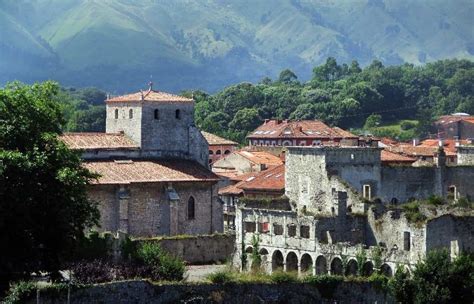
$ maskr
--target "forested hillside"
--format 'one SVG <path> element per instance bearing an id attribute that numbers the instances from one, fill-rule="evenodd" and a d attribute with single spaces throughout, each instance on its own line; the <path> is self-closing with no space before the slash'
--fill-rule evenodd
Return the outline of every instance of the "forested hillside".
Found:
<path id="1" fill-rule="evenodd" d="M 281 70 L 289 67 L 304 81 L 311 79 L 311 67 L 323 63 L 328 56 L 349 64 L 354 58 L 364 67 L 376 58 L 386 65 L 409 63 L 420 64 L 446 58 L 474 58 L 474 33 L 473 28 L 474 0 L 362 0 L 340 1 L 314 0 L 139 0 L 1 0 L 0 7 L 0 85 L 15 79 L 28 82 L 36 80 L 55 79 L 68 86 L 80 87 L 95 86 L 117 94 L 138 89 L 152 77 L 162 90 L 177 92 L 187 88 L 202 89 L 213 93 L 230 84 L 245 81 L 256 82 L 265 76 L 276 77 Z"/>
<path id="2" fill-rule="evenodd" d="M 299 82 L 297 74 L 287 69 L 282 71 L 277 79 L 264 78 L 258 83 L 241 83 L 230 86 L 215 94 L 211 95 L 201 91 L 185 91 L 181 93 L 197 101 L 195 113 L 196 124 L 202 129 L 244 143 L 246 135 L 265 120 L 270 118 L 289 119 L 320 119 L 331 125 L 336 125 L 347 129 L 364 127 L 370 131 L 378 132 L 374 135 L 398 137 L 397 131 L 369 130 L 377 124 L 385 125 L 397 123 L 401 120 L 418 120 L 419 124 L 404 121 L 402 128 L 416 127 L 401 140 L 411 136 L 428 136 L 432 122 L 437 116 L 457 112 L 466 112 L 474 115 L 474 62 L 466 60 L 443 60 L 421 66 L 406 64 L 395 66 L 385 66 L 379 61 L 374 61 L 363 70 L 355 60 L 350 65 L 338 64 L 336 59 L 329 57 L 324 64 L 314 67 L 311 81 Z M 105 93 L 92 89 L 72 90 L 63 90 L 61 99 L 68 123 L 65 129 L 71 131 L 100 131 L 104 129 L 104 107 L 101 102 L 105 97 Z"/>

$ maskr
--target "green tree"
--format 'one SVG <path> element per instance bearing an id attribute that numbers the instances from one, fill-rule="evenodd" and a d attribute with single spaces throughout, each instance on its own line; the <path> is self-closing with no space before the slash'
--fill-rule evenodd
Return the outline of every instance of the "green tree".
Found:
<path id="1" fill-rule="evenodd" d="M 370 129 L 379 126 L 381 122 L 381 115 L 377 114 L 371 114 L 366 120 L 364 125 L 364 129 Z"/>
<path id="2" fill-rule="evenodd" d="M 98 223 L 99 213 L 95 204 L 87 198 L 86 189 L 89 182 L 94 176 L 82 166 L 78 153 L 71 151 L 56 138 L 63 122 L 59 105 L 54 99 L 59 89 L 55 83 L 48 82 L 29 86 L 18 83 L 13 83 L 0 90 L 0 240 L 3 252 L 0 256 L 0 277 L 5 280 L 21 277 L 28 277 L 32 271 L 46 271 L 55 274 L 59 270 L 64 259 L 68 257 L 82 238 L 86 229 Z"/>
<path id="3" fill-rule="evenodd" d="M 289 116 L 290 119 L 295 120 L 309 120 L 314 119 L 315 113 L 314 108 L 311 104 L 307 103 L 298 106 L 294 112 Z"/>
<path id="4" fill-rule="evenodd" d="M 282 71 L 281 70 L 278 81 L 285 84 L 289 84 L 295 82 L 297 79 L 298 78 L 294 72 L 293 73 L 290 69 L 286 69 Z"/>
<path id="5" fill-rule="evenodd" d="M 256 128 L 260 125 L 262 121 L 256 109 L 245 108 L 238 111 L 235 116 L 230 123 L 229 127 L 237 131 L 248 131 L 252 130 Z"/>

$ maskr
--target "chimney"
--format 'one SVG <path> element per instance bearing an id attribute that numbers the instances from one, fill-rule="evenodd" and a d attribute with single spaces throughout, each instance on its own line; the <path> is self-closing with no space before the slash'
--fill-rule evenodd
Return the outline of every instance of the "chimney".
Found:
<path id="1" fill-rule="evenodd" d="M 282 120 L 281 119 L 277 119 L 276 122 L 278 124 L 282 123 Z"/>
<path id="2" fill-rule="evenodd" d="M 149 91 L 152 91 L 153 89 L 153 82 L 151 81 L 147 84 L 149 84 Z"/>
<path id="3" fill-rule="evenodd" d="M 455 147 L 459 147 L 460 145 L 459 137 L 455 136 L 454 135 Z"/>
<path id="4" fill-rule="evenodd" d="M 413 146 L 415 146 L 419 145 L 419 139 L 418 138 L 414 138 L 412 142 L 413 144 Z"/>
<path id="5" fill-rule="evenodd" d="M 444 145 L 443 140 L 441 139 L 439 139 L 438 144 L 438 146 L 442 148 Z"/>
<path id="6" fill-rule="evenodd" d="M 264 124 L 267 124 L 269 120 L 270 119 L 265 119 L 264 122 Z"/>

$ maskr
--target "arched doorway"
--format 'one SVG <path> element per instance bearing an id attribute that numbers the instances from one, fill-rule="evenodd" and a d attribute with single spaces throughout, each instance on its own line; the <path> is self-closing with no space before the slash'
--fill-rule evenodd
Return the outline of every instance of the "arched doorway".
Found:
<path id="1" fill-rule="evenodd" d="M 272 271 L 284 270 L 283 269 L 283 267 L 284 261 L 282 253 L 278 250 L 275 250 L 272 255 Z"/>
<path id="2" fill-rule="evenodd" d="M 383 264 L 380 269 L 382 274 L 388 277 L 392 277 L 393 276 L 393 272 L 391 268 L 388 264 Z"/>
<path id="3" fill-rule="evenodd" d="M 350 276 L 356 276 L 357 274 L 358 265 L 356 260 L 352 259 L 348 261 L 346 268 L 345 275 Z"/>
<path id="4" fill-rule="evenodd" d="M 336 275 L 341 275 L 343 274 L 343 270 L 342 263 L 341 259 L 337 257 L 336 257 L 332 260 L 330 270 L 331 270 L 331 274 Z"/>
<path id="5" fill-rule="evenodd" d="M 371 261 L 367 261 L 363 266 L 363 275 L 366 276 L 370 276 L 373 272 L 373 267 L 374 267 L 372 262 Z"/>
<path id="6" fill-rule="evenodd" d="M 301 263 L 300 261 L 301 268 L 301 272 L 303 273 L 307 273 L 311 274 L 312 273 L 313 263 L 311 256 L 308 254 L 303 254 L 301 258 Z"/>
<path id="7" fill-rule="evenodd" d="M 325 257 L 323 256 L 318 256 L 316 260 L 316 274 L 327 274 L 327 261 Z"/>
<path id="8" fill-rule="evenodd" d="M 296 253 L 292 252 L 290 252 L 287 254 L 286 261 L 286 271 L 297 271 L 298 269 L 298 259 Z"/>

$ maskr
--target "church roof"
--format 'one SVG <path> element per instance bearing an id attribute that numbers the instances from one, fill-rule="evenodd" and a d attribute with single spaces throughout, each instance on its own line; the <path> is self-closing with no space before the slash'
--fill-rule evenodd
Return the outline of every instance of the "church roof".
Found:
<path id="1" fill-rule="evenodd" d="M 106 100 L 106 103 L 119 102 L 156 102 L 177 103 L 193 103 L 194 101 L 193 99 L 180 96 L 169 93 L 162 92 L 150 89 L 146 91 L 133 93 L 125 95 L 110 97 Z"/>
<path id="2" fill-rule="evenodd" d="M 84 132 L 79 133 L 65 133 L 59 137 L 70 149 L 79 150 L 113 149 L 139 149 L 138 145 L 133 142 L 129 137 L 122 133 L 106 133 Z"/>
<path id="3" fill-rule="evenodd" d="M 238 145 L 236 142 L 220 137 L 214 134 L 203 131 L 201 131 L 202 134 L 210 146 L 211 145 Z"/>
<path id="4" fill-rule="evenodd" d="M 219 177 L 206 168 L 193 161 L 185 160 L 112 160 L 108 161 L 94 161 L 84 162 L 84 166 L 91 171 L 101 175 L 93 184 L 121 184 L 140 183 L 163 182 L 204 182 L 208 181 L 217 182 Z"/>

